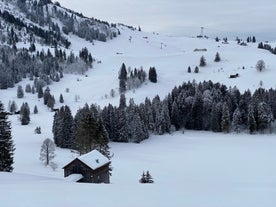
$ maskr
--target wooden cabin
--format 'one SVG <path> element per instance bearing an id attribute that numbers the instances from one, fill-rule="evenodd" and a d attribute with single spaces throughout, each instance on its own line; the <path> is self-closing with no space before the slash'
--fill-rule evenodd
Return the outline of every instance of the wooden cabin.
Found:
<path id="1" fill-rule="evenodd" d="M 96 150 L 92 151 L 76 158 L 65 166 L 63 167 L 64 171 L 64 177 L 65 177 L 69 180 L 78 182 L 91 183 L 110 183 L 109 172 L 109 167 L 110 163 L 109 159 L 102 154 Z"/>

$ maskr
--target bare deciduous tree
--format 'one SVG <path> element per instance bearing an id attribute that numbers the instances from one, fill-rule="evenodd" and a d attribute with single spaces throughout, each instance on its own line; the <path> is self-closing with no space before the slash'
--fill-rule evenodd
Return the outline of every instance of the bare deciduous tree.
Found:
<path id="1" fill-rule="evenodd" d="M 55 147 L 54 143 L 51 139 L 47 138 L 48 139 L 45 139 L 41 147 L 40 154 L 40 159 L 46 166 L 50 164 L 50 162 L 55 156 Z"/>
<path id="2" fill-rule="evenodd" d="M 265 62 L 263 60 L 259 60 L 256 65 L 256 69 L 261 72 L 262 71 L 265 69 Z"/>

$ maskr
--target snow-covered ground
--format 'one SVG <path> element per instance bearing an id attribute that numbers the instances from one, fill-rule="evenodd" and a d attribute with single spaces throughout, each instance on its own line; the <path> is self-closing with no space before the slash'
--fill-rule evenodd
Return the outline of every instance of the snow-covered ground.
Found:
<path id="1" fill-rule="evenodd" d="M 26 150 L 22 153 L 17 152 L 16 161 L 30 163 L 28 167 L 17 163 L 15 173 L 11 174 L 0 173 L 0 180 L 1 202 L 6 207 L 23 206 L 21 207 L 51 206 L 55 207 L 88 205 L 124 207 L 156 207 L 178 206 L 205 207 L 216 207 L 248 206 L 252 207 L 267 206 L 271 207 L 275 206 L 276 180 L 275 150 L 276 144 L 275 136 L 269 135 L 262 136 L 236 135 L 227 135 L 216 133 L 187 131 L 183 134 L 179 132 L 172 135 L 154 136 L 140 144 L 129 144 L 111 143 L 111 149 L 114 154 L 112 161 L 114 169 L 110 184 L 82 184 L 67 182 L 61 177 L 62 169 L 52 173 L 38 162 L 38 146 L 31 151 Z M 155 184 L 142 184 L 138 182 L 144 169 L 149 170 L 154 179 Z M 56 159 L 60 166 L 65 165 L 67 160 L 71 159 L 70 153 L 58 151 Z M 28 159 L 24 154 L 32 155 Z M 21 139 L 28 139 L 28 137 L 21 137 Z"/>
<path id="2" fill-rule="evenodd" d="M 55 161 L 58 165 L 58 169 L 54 171 L 49 167 L 44 167 L 39 160 L 39 152 L 44 138 L 52 138 L 52 130 L 53 115 L 36 95 L 28 94 L 22 99 L 16 99 L 16 88 L 0 91 L 1 99 L 7 107 L 9 100 L 15 100 L 19 108 L 23 102 L 28 102 L 31 112 L 36 104 L 39 112 L 37 115 L 31 114 L 31 123 L 27 126 L 21 126 L 16 115 L 11 116 L 13 138 L 16 145 L 14 170 L 13 174 L 0 173 L 0 201 L 6 207 L 23 206 L 27 207 L 38 206 L 66 206 L 87 205 L 128 207 L 181 206 L 209 207 L 219 206 L 276 206 L 276 171 L 275 158 L 276 138 L 275 134 L 267 135 L 228 134 L 186 131 L 183 135 L 180 131 L 172 135 L 154 136 L 140 144 L 127 144 L 111 143 L 111 150 L 114 155 L 112 162 L 114 169 L 110 185 L 79 184 L 67 182 L 63 178 L 62 167 L 76 156 L 68 150 L 57 149 Z M 239 46 L 231 40 L 229 44 L 216 43 L 214 39 L 202 39 L 182 37 L 171 37 L 129 30 L 122 27 L 122 35 L 107 43 L 97 42 L 93 45 L 72 35 L 72 50 L 78 52 L 82 47 L 87 47 L 94 57 L 103 63 L 94 63 L 94 68 L 88 71 L 87 76 L 81 75 L 66 74 L 61 82 L 50 85 L 51 92 L 57 100 L 62 92 L 66 104 L 72 109 L 73 114 L 86 103 L 90 104 L 96 103 L 103 107 L 109 103 L 118 104 L 119 100 L 118 89 L 118 72 L 123 62 L 132 68 L 142 66 L 147 72 L 150 66 L 156 66 L 158 77 L 158 84 L 148 82 L 137 89 L 126 93 L 127 98 L 133 97 L 136 103 L 144 101 L 145 97 L 153 98 L 157 93 L 163 99 L 172 89 L 186 81 L 198 81 L 209 80 L 218 81 L 229 86 L 237 86 L 242 92 L 248 89 L 253 90 L 259 87 L 262 80 L 264 88 L 275 88 L 276 62 L 276 57 L 267 51 L 257 49 L 257 44 L 250 44 L 246 47 Z M 138 182 L 143 170 L 149 170 L 154 179 L 155 183 L 151 185 L 143 185 Z M 199 64 L 199 60 L 202 55 L 206 56 L 207 66 L 200 69 L 199 74 L 187 73 L 188 66 L 194 67 Z M 264 59 L 267 68 L 261 73 L 254 68 L 258 59 Z M 218 63 L 213 62 L 216 52 L 220 53 L 222 61 Z M 112 99 L 109 94 L 111 89 L 115 89 L 118 94 Z M 37 126 L 41 127 L 42 135 L 34 134 L 34 130 Z M 208 52 L 194 52 L 195 48 L 206 48 Z M 229 75 L 237 73 L 241 76 L 235 79 L 229 79 Z M 20 83 L 24 88 L 29 81 L 27 79 Z M 75 96 L 81 97 L 76 103 Z M 69 93 L 65 92 L 68 87 Z M 58 102 L 56 107 L 61 106 Z"/>

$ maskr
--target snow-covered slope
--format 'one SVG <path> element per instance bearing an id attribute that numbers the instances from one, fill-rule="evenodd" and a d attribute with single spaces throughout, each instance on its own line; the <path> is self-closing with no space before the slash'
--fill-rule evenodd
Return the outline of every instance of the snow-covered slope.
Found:
<path id="1" fill-rule="evenodd" d="M 62 179 L 62 172 L 60 168 L 55 172 L 48 172 L 48 177 L 45 173 L 49 170 L 39 163 L 37 157 L 38 153 L 35 149 L 24 152 L 32 155 L 32 159 L 27 160 L 33 164 L 26 166 L 16 166 L 15 173 L 11 174 L 0 173 L 1 202 L 7 207 L 22 206 L 22 207 L 49 206 L 57 207 L 96 204 L 103 207 L 110 206 L 127 207 L 131 206 L 160 207 L 172 206 L 211 207 L 217 206 L 230 207 L 235 206 L 239 207 L 248 206 L 256 207 L 263 206 L 273 207 L 275 205 L 276 181 L 274 160 L 276 141 L 274 136 L 225 135 L 202 132 L 187 132 L 172 135 L 160 136 L 154 136 L 140 144 L 129 144 L 111 143 L 111 148 L 114 155 L 112 162 L 114 168 L 112 177 L 109 185 L 71 183 Z M 149 170 L 154 180 L 154 184 L 142 184 L 138 182 L 144 170 Z M 56 159 L 62 167 L 71 157 L 69 153 L 63 153 L 58 150 Z M 24 158 L 17 154 L 17 162 L 24 162 Z M 31 173 L 32 168 L 37 168 L 37 173 Z M 22 174 L 21 171 L 29 171 Z"/>
<path id="2" fill-rule="evenodd" d="M 275 206 L 276 180 L 274 162 L 276 142 L 275 135 L 231 135 L 187 131 L 183 134 L 179 132 L 172 135 L 154 136 L 140 144 L 129 144 L 111 143 L 111 152 L 115 154 L 111 162 L 114 169 L 110 185 L 79 184 L 67 182 L 63 179 L 62 167 L 78 155 L 69 150 L 57 149 L 55 161 L 58 165 L 57 171 L 53 171 L 50 167 L 45 167 L 39 160 L 39 152 L 44 138 L 52 138 L 53 113 L 38 99 L 36 94 L 25 93 L 24 99 L 17 99 L 16 94 L 17 84 L 15 87 L 0 91 L 1 100 L 7 107 L 9 101 L 15 100 L 19 108 L 23 102 L 28 102 L 31 110 L 37 105 L 39 114 L 31 114 L 31 121 L 29 125 L 23 127 L 19 121 L 17 115 L 10 116 L 13 136 L 16 145 L 14 170 L 12 174 L 0 173 L 0 200 L 6 207 L 23 206 L 67 206 L 86 205 L 95 203 L 99 206 L 116 206 L 120 207 L 139 206 L 200 206 Z M 249 43 L 246 47 L 237 45 L 233 40 L 226 44 L 218 43 L 213 39 L 204 39 L 181 37 L 171 37 L 150 33 L 134 31 L 124 27 L 120 27 L 121 35 L 107 43 L 97 41 L 93 44 L 71 34 L 69 36 L 71 43 L 70 50 L 77 52 L 85 46 L 97 60 L 86 75 L 65 74 L 61 82 L 50 84 L 51 94 L 57 98 L 62 93 L 66 104 L 72 109 L 73 114 L 86 103 L 90 104 L 95 103 L 101 106 L 105 106 L 110 103 L 115 105 L 119 104 L 118 85 L 118 72 L 123 62 L 132 69 L 143 67 L 147 72 L 150 66 L 156 66 L 158 77 L 157 84 L 147 82 L 134 91 L 127 91 L 126 96 L 129 100 L 132 96 L 137 104 L 147 97 L 153 98 L 157 93 L 163 99 L 172 89 L 186 81 L 197 81 L 210 80 L 217 81 L 232 87 L 236 85 L 241 91 L 249 89 L 253 90 L 259 87 L 261 81 L 264 88 L 275 88 L 276 62 L 276 56 L 264 50 L 257 49 L 257 44 Z M 144 170 L 149 170 L 154 178 L 155 183 L 151 185 L 141 185 L 138 181 Z M 190 65 L 193 70 L 199 64 L 199 60 L 202 55 L 206 56 L 207 66 L 200 69 L 198 74 L 186 72 Z M 262 72 L 258 72 L 255 68 L 256 62 L 262 58 L 266 64 L 266 69 Z M 213 62 L 216 52 L 219 52 L 222 60 L 218 63 Z M 34 130 L 37 126 L 41 126 L 42 134 L 34 134 Z M 241 76 L 235 79 L 229 79 L 229 75 L 237 73 Z M 25 79 L 18 84 L 24 86 L 31 81 Z M 207 52 L 193 52 L 196 48 L 201 49 L 206 48 Z M 111 88 L 117 93 L 113 99 L 110 95 Z M 56 103 L 55 108 L 61 107 L 61 103 Z"/>

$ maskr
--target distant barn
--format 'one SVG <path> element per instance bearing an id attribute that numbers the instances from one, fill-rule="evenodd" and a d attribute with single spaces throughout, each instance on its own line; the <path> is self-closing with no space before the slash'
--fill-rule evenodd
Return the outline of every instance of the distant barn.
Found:
<path id="1" fill-rule="evenodd" d="M 109 174 L 109 167 L 110 163 L 109 159 L 96 150 L 94 150 L 90 152 L 75 159 L 65 166 L 63 167 L 64 171 L 64 177 L 69 180 L 78 182 L 93 183 L 110 183 Z"/>

